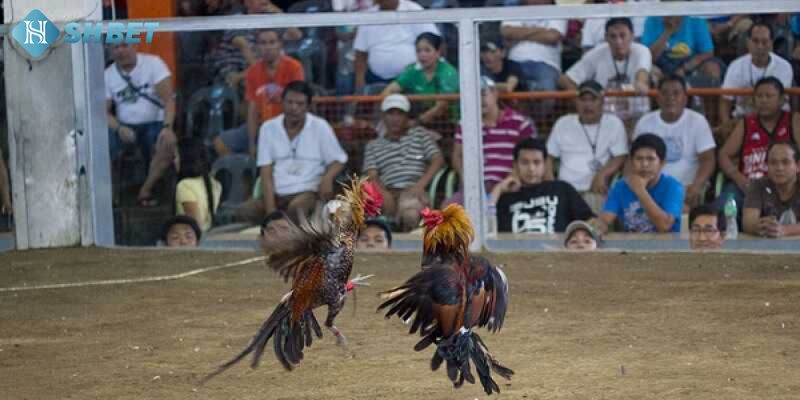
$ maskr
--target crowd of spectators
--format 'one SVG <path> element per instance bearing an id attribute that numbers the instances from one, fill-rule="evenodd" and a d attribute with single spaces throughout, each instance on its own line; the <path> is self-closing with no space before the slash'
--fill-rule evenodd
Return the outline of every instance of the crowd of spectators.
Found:
<path id="1" fill-rule="evenodd" d="M 580 21 L 540 20 L 505 22 L 480 38 L 483 191 L 496 210 L 501 233 L 566 233 L 565 246 L 598 248 L 605 232 L 678 232 L 688 214 L 688 231 L 708 239 L 715 222 L 703 218 L 717 215 L 729 193 L 735 198 L 744 232 L 769 238 L 799 234 L 800 192 L 797 187 L 800 120 L 785 89 L 794 85 L 800 52 L 790 45 L 776 52 L 775 43 L 800 34 L 798 15 L 769 16 L 615 18 Z M 339 190 L 338 180 L 348 172 L 363 173 L 379 184 L 385 200 L 383 220 L 371 224 L 363 241 L 371 247 L 391 243 L 391 230 L 414 231 L 422 208 L 464 202 L 460 185 L 449 199 L 428 195 L 433 178 L 449 167 L 459 179 L 463 173 L 463 135 L 457 102 L 442 100 L 409 101 L 408 95 L 456 94 L 459 90 L 458 68 L 453 64 L 452 31 L 431 23 L 308 30 L 293 28 L 206 33 L 200 40 L 207 45 L 203 59 L 209 83 L 229 87 L 243 102 L 241 123 L 195 143 L 178 141 L 175 131 L 176 104 L 168 69 L 161 60 L 124 44 L 113 45 L 106 79 L 112 151 L 136 144 L 150 167 L 137 198 L 144 207 L 151 200 L 153 187 L 173 162 L 179 166 L 175 211 L 194 217 L 201 232 L 211 228 L 223 189 L 210 173 L 210 157 L 250 155 L 258 169 L 255 191 L 239 212 L 240 219 L 258 225 L 277 212 L 292 220 L 311 214 Z M 334 94 L 381 94 L 373 132 L 355 157 L 338 133 L 345 123 L 314 112 L 313 97 Z M 184 15 L 264 14 L 291 11 L 270 0 L 219 1 L 180 1 L 179 8 Z M 426 8 L 479 5 L 483 2 L 414 2 L 410 0 L 335 0 L 318 7 L 322 10 L 355 12 L 414 11 Z M 552 99 L 501 101 L 504 93 L 560 90 L 576 93 L 575 101 L 554 109 Z M 755 88 L 754 95 L 691 98 L 690 88 Z M 336 67 L 320 75 L 317 63 L 334 59 Z M 553 0 L 524 0 L 513 5 L 553 5 Z M 610 90 L 629 90 L 628 97 L 607 96 Z M 324 48 L 303 52 L 306 39 Z M 719 172 L 726 180 L 720 192 L 715 178 Z"/>

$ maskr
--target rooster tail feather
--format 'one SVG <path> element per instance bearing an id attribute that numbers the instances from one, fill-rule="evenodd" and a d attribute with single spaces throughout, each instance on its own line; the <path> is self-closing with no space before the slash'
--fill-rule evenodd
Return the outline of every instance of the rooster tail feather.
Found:
<path id="1" fill-rule="evenodd" d="M 291 306 L 290 302 L 291 296 L 285 296 L 272 313 L 261 326 L 247 347 L 233 358 L 221 365 L 213 372 L 204 377 L 199 383 L 203 384 L 239 362 L 247 356 L 252 353 L 253 357 L 251 364 L 252 369 L 258 367 L 265 348 L 270 339 L 272 338 L 276 357 L 286 370 L 292 371 L 294 364 L 298 364 L 303 358 L 303 348 L 312 345 L 314 333 L 317 337 L 323 337 L 318 321 L 311 310 L 306 311 L 298 322 L 291 322 Z"/>

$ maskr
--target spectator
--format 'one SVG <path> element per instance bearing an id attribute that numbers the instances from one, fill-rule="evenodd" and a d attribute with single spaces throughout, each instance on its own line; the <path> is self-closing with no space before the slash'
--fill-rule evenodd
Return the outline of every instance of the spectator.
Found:
<path id="1" fill-rule="evenodd" d="M 266 29 L 258 32 L 257 36 L 256 49 L 263 59 L 249 67 L 245 72 L 245 97 L 248 108 L 247 112 L 246 133 L 239 129 L 234 129 L 226 131 L 214 139 L 214 146 L 219 156 L 225 156 L 233 152 L 240 153 L 248 152 L 251 156 L 255 157 L 258 128 L 264 121 L 274 118 L 282 112 L 281 104 L 282 94 L 286 85 L 291 82 L 304 80 L 304 73 L 302 64 L 297 60 L 284 54 L 282 40 L 277 30 Z"/>
<path id="2" fill-rule="evenodd" d="M 579 221 L 574 221 L 567 226 L 564 235 L 564 246 L 567 250 L 586 251 L 595 250 L 602 245 L 602 241 L 596 229 L 587 222 L 578 220 Z"/>
<path id="3" fill-rule="evenodd" d="M 691 207 L 701 202 L 711 176 L 715 168 L 715 144 L 710 126 L 703 115 L 686 107 L 688 97 L 685 79 L 677 76 L 663 78 L 659 85 L 658 101 L 660 110 L 647 113 L 638 121 L 634 133 L 634 137 L 647 133 L 652 133 L 662 138 L 666 145 L 666 154 L 664 172 L 678 179 L 686 188 L 685 202 Z"/>
<path id="4" fill-rule="evenodd" d="M 239 88 L 245 77 L 245 69 L 259 61 L 256 46 L 256 40 L 257 30 L 234 30 L 224 32 L 222 43 L 215 56 L 213 63 L 216 77 L 225 81 L 230 87 Z M 254 14 L 283 13 L 281 9 L 269 0 L 244 0 L 244 14 L 250 15 Z M 295 41 L 302 38 L 302 32 L 296 28 L 289 28 L 282 31 L 281 36 L 284 41 Z"/>
<path id="5" fill-rule="evenodd" d="M 525 79 L 520 66 L 517 62 L 511 60 L 506 57 L 506 52 L 500 40 L 491 39 L 483 41 L 480 48 L 481 74 L 490 78 L 496 83 L 496 87 L 499 92 L 504 93 L 517 91 L 524 92 L 528 90 L 527 85 L 527 80 Z"/>
<path id="6" fill-rule="evenodd" d="M 291 218 L 296 218 L 301 214 L 308 216 L 319 198 L 326 201 L 332 198 L 334 193 L 334 179 L 342 171 L 347 160 L 347 156 L 339 143 L 331 126 L 323 119 L 308 112 L 313 96 L 310 86 L 302 81 L 295 81 L 288 84 L 283 92 L 283 113 L 261 125 L 258 140 L 258 156 L 257 163 L 260 169 L 262 199 L 243 207 L 242 215 L 252 221 L 261 222 L 265 215 L 279 210 L 286 211 Z"/>
<path id="7" fill-rule="evenodd" d="M 374 218 L 368 218 L 365 223 L 366 227 L 361 233 L 356 244 L 356 250 L 365 252 L 380 251 L 384 251 L 391 248 L 392 236 L 391 231 L 387 224 L 380 219 Z"/>
<path id="8" fill-rule="evenodd" d="M 535 125 L 530 119 L 510 108 L 501 108 L 498 102 L 498 90 L 493 81 L 485 77 L 481 77 L 481 110 L 482 116 L 484 189 L 486 193 L 490 193 L 494 186 L 505 178 L 513 170 L 513 149 L 516 144 L 527 138 L 536 137 Z M 463 130 L 458 124 L 455 135 L 455 141 L 451 155 L 452 166 L 459 177 L 463 187 Z M 463 204 L 463 191 L 459 191 L 452 197 L 446 200 L 445 204 L 454 203 Z"/>
<path id="9" fill-rule="evenodd" d="M 382 91 L 384 96 L 395 93 L 420 94 L 436 94 L 457 93 L 459 89 L 458 71 L 441 57 L 442 38 L 435 34 L 427 32 L 419 35 L 416 40 L 417 62 L 406 67 L 400 75 Z M 420 123 L 429 124 L 439 118 L 447 115 L 448 101 L 438 100 L 432 106 L 427 102 L 423 105 L 426 109 L 418 118 Z M 453 103 L 453 111 L 456 110 L 457 105 Z"/>
<path id="10" fill-rule="evenodd" d="M 567 30 L 567 20 L 559 19 L 541 19 L 537 20 L 502 22 L 501 33 L 507 43 L 513 43 L 508 58 L 519 63 L 530 90 L 548 91 L 557 89 L 558 80 L 561 73 L 561 41 Z M 526 5 L 543 5 L 554 4 L 552 0 L 525 0 Z"/>
<path id="11" fill-rule="evenodd" d="M 692 208 L 689 214 L 689 227 L 690 233 L 689 242 L 691 250 L 717 250 L 721 249 L 725 238 L 726 222 L 725 216 L 714 205 L 700 205 Z"/>
<path id="12" fill-rule="evenodd" d="M 733 194 L 738 210 L 742 210 L 745 191 L 749 183 L 766 175 L 768 170 L 767 161 L 767 153 L 770 143 L 787 142 L 800 143 L 800 115 L 781 110 L 784 100 L 784 87 L 776 77 L 765 77 L 756 82 L 754 91 L 755 107 L 756 111 L 737 123 L 736 127 L 719 152 L 719 167 L 729 180 L 719 197 L 719 203 L 724 202 L 729 193 Z M 733 159 L 739 159 L 737 166 Z"/>
<path id="13" fill-rule="evenodd" d="M 113 62 L 104 72 L 109 131 L 109 146 L 114 159 L 124 145 L 138 144 L 149 167 L 148 173 L 144 183 L 139 190 L 137 200 L 141 206 L 153 206 L 157 205 L 152 192 L 155 185 L 162 177 L 174 159 L 177 139 L 172 129 L 176 111 L 175 96 L 172 86 L 170 72 L 163 60 L 157 56 L 143 53 L 137 53 L 135 46 L 123 43 L 109 45 Z M 112 114 L 112 108 L 116 110 L 116 115 Z"/>
<path id="14" fill-rule="evenodd" d="M 202 232 L 196 222 L 192 217 L 185 215 L 177 215 L 168 219 L 163 228 L 162 232 L 161 241 L 168 247 L 197 247 L 202 236 Z"/>
<path id="15" fill-rule="evenodd" d="M 428 32 L 439 34 L 438 29 L 432 24 L 396 24 L 392 25 L 363 25 L 358 28 L 354 42 L 355 56 L 355 90 L 360 92 L 366 84 L 377 83 L 389 83 L 399 75 L 405 67 L 415 62 L 416 49 L 415 42 L 421 33 Z M 424 9 L 416 3 L 409 0 L 374 0 L 380 11 L 417 11 Z"/>
<path id="16" fill-rule="evenodd" d="M 611 224 L 619 218 L 625 232 L 645 233 L 658 232 L 679 232 L 684 193 L 683 187 L 678 180 L 662 172 L 667 151 L 666 144 L 659 136 L 652 134 L 644 134 L 637 137 L 633 142 L 630 149 L 632 169 L 630 173 L 612 187 L 602 213 L 600 214 L 598 227 L 601 232 L 606 232 Z"/>
<path id="17" fill-rule="evenodd" d="M 768 168 L 767 175 L 752 182 L 747 191 L 744 202 L 743 219 L 744 231 L 749 234 L 770 238 L 777 238 L 800 235 L 800 225 L 797 218 L 800 214 L 800 184 L 798 184 L 798 172 L 800 172 L 800 154 L 795 144 L 786 142 L 780 142 L 772 144 L 768 152 Z"/>
<path id="18" fill-rule="evenodd" d="M 733 61 L 728 68 L 725 77 L 722 88 L 753 88 L 758 81 L 766 77 L 774 77 L 780 81 L 784 87 L 790 87 L 793 80 L 793 70 L 789 62 L 772 52 L 773 46 L 772 28 L 767 23 L 757 22 L 750 27 L 747 40 L 748 54 L 742 56 Z M 719 111 L 721 132 L 724 140 L 736 125 L 738 119 L 754 112 L 754 98 L 750 96 L 740 96 L 735 99 L 735 109 L 733 109 L 734 103 L 734 96 L 721 96 Z M 788 103 L 785 109 L 788 110 Z"/>
<path id="19" fill-rule="evenodd" d="M 687 78 L 697 75 L 710 79 L 714 85 L 718 85 L 721 77 L 720 61 L 714 58 L 714 48 L 709 29 L 705 20 L 699 18 L 686 16 L 667 16 L 663 17 L 648 17 L 645 21 L 645 26 L 641 43 L 650 48 L 655 65 L 660 69 L 655 75 L 660 81 L 661 76 L 675 75 Z"/>
<path id="20" fill-rule="evenodd" d="M 592 18 L 584 20 L 581 32 L 581 47 L 587 51 L 605 41 L 605 28 L 608 18 Z M 633 26 L 634 38 L 640 39 L 644 31 L 644 17 L 636 17 L 631 19 Z M 596 0 L 592 2 L 603 4 L 608 3 L 622 3 L 626 0 Z M 661 0 L 627 0 L 627 2 L 657 2 Z"/>
<path id="21" fill-rule="evenodd" d="M 645 96 L 649 90 L 649 75 L 652 64 L 651 56 L 647 47 L 633 41 L 633 28 L 630 18 L 610 18 L 606 24 L 606 42 L 599 45 L 589 51 L 561 77 L 560 82 L 562 86 L 568 90 L 575 90 L 580 82 L 591 80 L 597 81 L 606 89 L 630 90 L 634 89 Z M 608 99 L 609 112 L 616 113 L 620 118 L 627 119 L 636 118 L 650 109 L 649 98 L 616 98 Z"/>
<path id="22" fill-rule="evenodd" d="M 547 160 L 547 177 L 555 177 L 554 160 L 560 160 L 558 178 L 572 185 L 596 213 L 602 209 L 611 179 L 623 167 L 627 149 L 627 137 L 623 122 L 613 114 L 603 113 L 603 90 L 598 82 L 591 80 L 582 83 L 578 89 L 578 96 L 575 101 L 577 113 L 563 116 L 556 121 L 547 142 L 548 153 L 552 156 Z"/>
<path id="23" fill-rule="evenodd" d="M 9 215 L 13 214 L 13 209 L 11 199 L 11 187 L 9 181 L 9 172 L 4 161 L 2 149 L 0 149 L 0 214 L 5 214 Z"/>
<path id="24" fill-rule="evenodd" d="M 395 219 L 401 230 L 406 231 L 413 229 L 418 225 L 420 211 L 428 204 L 425 189 L 437 171 L 443 167 L 445 162 L 440 150 L 432 138 L 432 132 L 420 127 L 409 128 L 409 119 L 410 103 L 404 95 L 394 94 L 386 97 L 381 104 L 382 120 L 386 129 L 384 136 L 370 141 L 365 147 L 363 172 L 374 182 L 378 183 L 384 198 L 383 210 L 385 215 Z"/>
<path id="25" fill-rule="evenodd" d="M 496 204 L 498 227 L 499 232 L 526 233 L 550 233 L 563 232 L 568 224 L 576 220 L 588 220 L 595 217 L 590 208 L 573 187 L 565 182 L 556 180 L 544 181 L 547 150 L 544 140 L 528 138 L 518 143 L 514 148 L 514 172 L 494 187 L 489 202 Z"/>
<path id="26" fill-rule="evenodd" d="M 211 228 L 216 210 L 219 205 L 222 188 L 220 183 L 210 175 L 210 164 L 206 146 L 201 138 L 193 137 L 180 139 L 178 146 L 178 173 L 179 179 L 176 189 L 176 211 L 178 215 L 184 214 L 192 217 L 198 224 L 202 230 L 206 231 Z"/>

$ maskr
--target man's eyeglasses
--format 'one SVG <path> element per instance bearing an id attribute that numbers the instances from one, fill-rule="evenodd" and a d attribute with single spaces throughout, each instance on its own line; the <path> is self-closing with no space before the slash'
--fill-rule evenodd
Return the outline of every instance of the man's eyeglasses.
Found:
<path id="1" fill-rule="evenodd" d="M 704 234 L 710 236 L 716 235 L 720 232 L 718 228 L 713 226 L 692 226 L 689 231 L 693 234 Z"/>

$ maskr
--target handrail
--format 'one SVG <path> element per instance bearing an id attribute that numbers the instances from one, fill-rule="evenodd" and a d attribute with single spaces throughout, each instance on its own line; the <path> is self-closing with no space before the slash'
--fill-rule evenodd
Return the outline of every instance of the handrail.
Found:
<path id="1" fill-rule="evenodd" d="M 577 96 L 577 91 L 533 91 L 529 92 L 523 92 L 503 93 L 499 95 L 499 99 L 514 100 L 545 99 L 571 99 Z M 314 103 L 320 104 L 343 103 L 374 103 L 381 102 L 385 96 L 379 95 L 349 95 L 345 96 L 318 96 L 313 99 Z M 720 96 L 724 95 L 739 96 L 753 95 L 753 88 L 690 88 L 687 93 L 691 96 Z M 457 101 L 461 96 L 456 93 L 449 94 L 413 95 L 406 95 L 411 102 L 421 101 Z M 629 97 L 642 96 L 640 92 L 629 90 L 609 90 L 605 92 L 605 97 Z M 800 87 L 786 88 L 786 93 L 790 95 L 800 95 Z M 655 97 L 658 92 L 653 89 L 646 94 L 650 97 Z"/>

